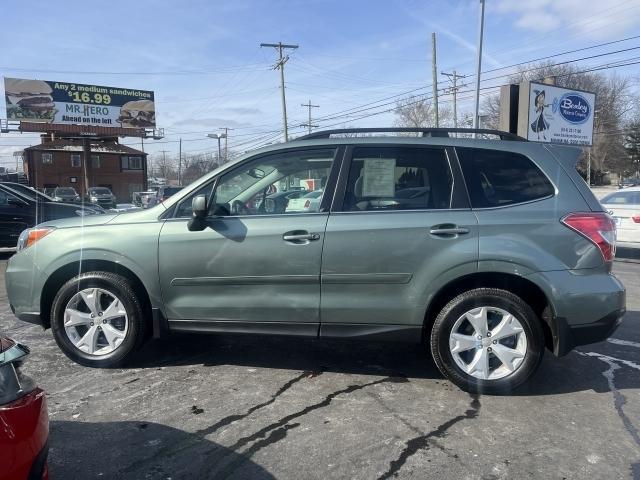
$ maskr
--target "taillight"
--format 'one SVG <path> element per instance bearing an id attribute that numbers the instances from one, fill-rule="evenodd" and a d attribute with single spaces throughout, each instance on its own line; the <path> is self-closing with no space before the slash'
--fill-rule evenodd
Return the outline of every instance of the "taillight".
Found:
<path id="1" fill-rule="evenodd" d="M 605 262 L 612 262 L 615 255 L 615 224 L 612 218 L 608 214 L 601 212 L 593 212 L 591 213 L 573 213 L 566 216 L 561 220 L 562 223 L 580 234 L 595 244 L 600 250 Z"/>
<path id="2" fill-rule="evenodd" d="M 640 215 L 636 215 L 631 217 L 634 223 L 640 223 Z"/>

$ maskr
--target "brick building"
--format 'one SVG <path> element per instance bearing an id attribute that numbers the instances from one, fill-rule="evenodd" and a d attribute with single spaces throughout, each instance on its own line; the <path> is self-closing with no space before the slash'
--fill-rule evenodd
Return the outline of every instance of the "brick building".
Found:
<path id="1" fill-rule="evenodd" d="M 143 152 L 118 143 L 117 139 L 91 140 L 91 163 L 86 173 L 83 163 L 83 150 L 82 139 L 57 139 L 51 140 L 43 135 L 41 144 L 26 148 L 23 155 L 24 171 L 28 178 L 29 185 L 38 189 L 61 187 L 74 187 L 82 197 L 86 191 L 85 179 L 88 179 L 88 187 L 100 186 L 109 188 L 117 198 L 118 202 L 126 203 L 131 202 L 133 192 L 147 190 L 147 155 Z"/>

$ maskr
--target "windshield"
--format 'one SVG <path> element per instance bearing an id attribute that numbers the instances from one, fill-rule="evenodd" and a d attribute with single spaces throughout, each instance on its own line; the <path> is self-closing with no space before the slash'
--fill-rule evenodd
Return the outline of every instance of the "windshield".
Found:
<path id="1" fill-rule="evenodd" d="M 70 188 L 58 188 L 55 190 L 55 194 L 58 195 L 76 195 L 76 191 L 72 188 L 68 187 Z"/>
<path id="2" fill-rule="evenodd" d="M 41 200 L 50 201 L 54 200 L 51 197 L 45 194 L 25 185 L 13 183 L 4 183 L 5 186 L 33 200 L 39 199 Z"/>
<path id="3" fill-rule="evenodd" d="M 92 188 L 89 190 L 90 194 L 97 194 L 102 195 L 107 194 L 111 194 L 111 192 L 109 189 L 102 187 L 98 187 L 96 188 Z"/>

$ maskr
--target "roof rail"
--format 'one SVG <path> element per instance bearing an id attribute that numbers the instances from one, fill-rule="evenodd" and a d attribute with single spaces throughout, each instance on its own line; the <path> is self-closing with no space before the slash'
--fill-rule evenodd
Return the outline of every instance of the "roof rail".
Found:
<path id="1" fill-rule="evenodd" d="M 485 135 L 493 135 L 498 136 L 501 140 L 522 141 L 527 141 L 526 139 L 515 134 L 503 131 L 491 129 L 455 128 L 424 128 L 402 127 L 383 127 L 379 128 L 348 128 L 319 131 L 296 138 L 292 141 L 302 140 L 330 138 L 332 135 L 358 133 L 384 133 L 388 132 L 399 133 L 421 133 L 421 137 L 450 137 L 450 133 L 480 134 Z"/>

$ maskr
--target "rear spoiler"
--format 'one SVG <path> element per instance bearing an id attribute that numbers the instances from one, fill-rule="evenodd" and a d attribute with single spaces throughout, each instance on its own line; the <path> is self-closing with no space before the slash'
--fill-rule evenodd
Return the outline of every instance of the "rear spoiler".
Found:
<path id="1" fill-rule="evenodd" d="M 554 144 L 548 144 L 544 146 L 549 152 L 558 162 L 563 170 L 566 172 L 589 207 L 591 211 L 604 211 L 602 206 L 576 168 L 577 164 L 584 152 L 583 148 L 573 146 Z"/>

